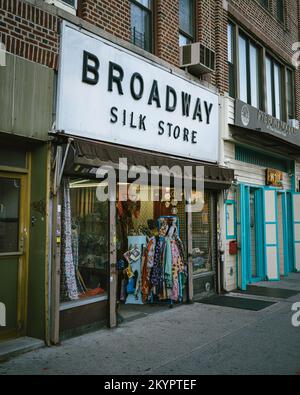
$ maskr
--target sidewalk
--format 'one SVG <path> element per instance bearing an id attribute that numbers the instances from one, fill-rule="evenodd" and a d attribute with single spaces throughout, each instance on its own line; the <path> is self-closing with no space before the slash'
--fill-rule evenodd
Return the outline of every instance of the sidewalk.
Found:
<path id="1" fill-rule="evenodd" d="M 81 374 L 130 375 L 153 374 L 159 375 L 216 374 L 300 374 L 300 328 L 294 328 L 291 323 L 292 314 L 291 307 L 294 302 L 300 302 L 300 275 L 294 274 L 290 279 L 296 289 L 299 289 L 299 294 L 287 300 L 281 300 L 264 310 L 257 312 L 201 304 L 185 305 L 175 309 L 166 309 L 133 321 L 126 321 L 116 330 L 103 330 L 66 341 L 61 346 L 41 349 L 0 364 L 0 375 L 11 374 Z"/>

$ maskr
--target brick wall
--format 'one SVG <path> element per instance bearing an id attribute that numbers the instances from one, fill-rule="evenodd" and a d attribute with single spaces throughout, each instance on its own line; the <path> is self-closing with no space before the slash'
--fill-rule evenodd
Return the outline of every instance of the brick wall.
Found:
<path id="1" fill-rule="evenodd" d="M 279 23 L 274 16 L 277 2 L 273 0 L 272 13 L 267 11 L 255 0 L 196 0 L 197 18 L 197 32 L 196 39 L 202 42 L 211 49 L 216 51 L 217 61 L 216 73 L 202 77 L 212 84 L 217 86 L 221 94 L 228 91 L 227 44 L 227 21 L 229 16 L 235 20 L 264 45 L 290 65 L 293 54 L 292 44 L 299 41 L 299 24 L 300 8 L 298 0 L 286 0 L 286 7 L 285 26 Z M 49 6 L 45 7 L 43 1 L 39 0 L 28 2 L 24 0 L 0 0 L 0 33 L 1 41 L 5 44 L 7 51 L 53 68 L 57 67 L 59 44 L 59 26 L 60 18 L 55 7 Z M 130 23 L 130 0 L 79 0 L 79 6 L 78 15 L 86 21 L 128 42 L 131 40 Z M 179 0 L 155 0 L 155 54 L 172 65 L 179 66 Z M 300 120 L 300 69 L 296 75 L 297 109 L 297 116 Z M 229 12 L 225 9 L 228 2 Z"/>
<path id="2" fill-rule="evenodd" d="M 130 41 L 131 36 L 130 5 L 130 0 L 81 0 L 79 3 L 79 16 L 85 20 L 98 27 L 114 35 L 127 41 Z"/>
<path id="3" fill-rule="evenodd" d="M 20 0 L 0 0 L 0 37 L 1 41 L 5 46 L 7 51 L 14 54 L 47 66 L 53 68 L 57 67 L 58 41 L 58 18 L 32 5 Z"/>
<path id="4" fill-rule="evenodd" d="M 176 66 L 179 66 L 179 0 L 157 0 L 157 6 L 156 13 L 157 15 L 155 23 L 157 31 L 156 36 L 156 55 L 168 62 Z"/>

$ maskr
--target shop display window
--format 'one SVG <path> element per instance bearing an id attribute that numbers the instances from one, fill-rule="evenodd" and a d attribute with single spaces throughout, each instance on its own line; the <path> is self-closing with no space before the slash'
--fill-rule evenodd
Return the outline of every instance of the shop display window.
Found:
<path id="1" fill-rule="evenodd" d="M 117 209 L 117 242 L 119 277 L 119 300 L 127 304 L 164 303 L 181 303 L 184 299 L 186 289 L 187 271 L 186 221 L 185 202 L 175 192 L 174 188 L 138 186 L 136 190 L 135 202 L 128 198 L 122 200 L 118 196 Z M 130 196 L 129 189 L 126 196 Z"/>
<path id="2" fill-rule="evenodd" d="M 210 193 L 204 193 L 204 203 L 203 210 L 199 212 L 192 213 L 192 229 L 193 238 L 192 236 L 193 252 L 192 251 L 193 258 L 193 267 L 194 275 L 212 271 L 213 254 L 212 231 L 212 202 Z"/>
<path id="3" fill-rule="evenodd" d="M 109 271 L 109 213 L 108 202 L 99 202 L 96 195 L 96 189 L 99 184 L 86 180 L 71 180 L 69 183 L 71 222 L 70 223 L 71 227 L 72 255 L 69 265 L 70 273 L 74 267 L 74 274 L 73 285 L 74 289 L 72 298 L 65 291 L 65 287 L 70 285 L 70 281 L 62 281 L 62 301 L 72 300 L 82 300 L 102 296 L 107 296 Z M 68 261 L 68 256 L 65 252 L 62 257 L 62 260 Z M 63 232 L 66 225 L 62 224 Z M 69 273 L 65 273 L 66 278 Z"/>

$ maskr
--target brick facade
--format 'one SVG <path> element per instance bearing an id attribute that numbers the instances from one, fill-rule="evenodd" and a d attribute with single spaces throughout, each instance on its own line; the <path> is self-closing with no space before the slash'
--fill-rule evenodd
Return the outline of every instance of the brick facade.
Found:
<path id="1" fill-rule="evenodd" d="M 156 38 L 156 54 L 162 59 L 176 66 L 179 66 L 179 0 L 157 0 L 156 20 L 155 22 L 157 31 Z"/>
<path id="2" fill-rule="evenodd" d="M 248 33 L 259 41 L 276 56 L 291 66 L 293 53 L 292 44 L 300 41 L 299 25 L 300 15 L 300 6 L 298 0 L 286 0 L 284 25 L 276 20 L 276 0 L 270 0 L 270 10 L 265 10 L 257 0 L 196 0 L 196 40 L 200 41 L 216 52 L 216 72 L 211 75 L 204 76 L 203 79 L 216 86 L 222 94 L 228 91 L 227 40 L 227 22 L 229 17 L 244 28 Z M 40 63 L 52 68 L 57 68 L 59 45 L 59 23 L 68 13 L 59 13 L 54 6 L 47 5 L 41 0 L 0 0 L 0 33 L 1 41 L 5 44 L 7 51 L 30 60 Z M 131 41 L 130 14 L 130 0 L 78 0 L 78 16 L 87 22 L 127 42 Z M 179 0 L 154 0 L 153 20 L 154 30 L 154 53 L 163 60 L 179 68 Z M 296 73 L 296 113 L 300 120 L 300 67 Z"/>
<path id="3" fill-rule="evenodd" d="M 79 3 L 79 16 L 85 20 L 98 27 L 120 38 L 130 42 L 131 33 L 130 8 L 130 0 L 81 0 Z"/>
<path id="4" fill-rule="evenodd" d="M 11 53 L 27 59 L 47 66 L 51 68 L 57 68 L 58 43 L 59 39 L 58 30 L 59 26 L 57 17 L 24 1 L 16 0 L 0 0 L 0 35 L 1 41 L 5 46 L 7 51 Z"/>

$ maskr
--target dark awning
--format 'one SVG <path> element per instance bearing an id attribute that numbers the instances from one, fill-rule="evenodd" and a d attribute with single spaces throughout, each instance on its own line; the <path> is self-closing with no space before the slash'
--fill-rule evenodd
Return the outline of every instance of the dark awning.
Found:
<path id="1" fill-rule="evenodd" d="M 73 154 L 69 156 L 65 170 L 66 173 L 70 175 L 80 174 L 84 168 L 98 168 L 104 165 L 111 165 L 118 170 L 119 158 L 127 158 L 128 166 L 143 166 L 149 170 L 154 166 L 167 166 L 171 168 L 174 166 L 178 166 L 183 169 L 186 166 L 204 166 L 205 182 L 206 188 L 222 190 L 230 187 L 234 179 L 234 172 L 233 170 L 194 160 L 180 159 L 176 157 L 167 156 L 163 154 L 125 147 L 106 143 L 98 142 L 76 138 L 74 138 L 73 147 L 74 147 Z"/>

